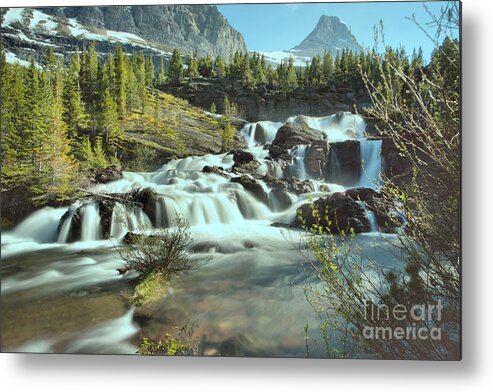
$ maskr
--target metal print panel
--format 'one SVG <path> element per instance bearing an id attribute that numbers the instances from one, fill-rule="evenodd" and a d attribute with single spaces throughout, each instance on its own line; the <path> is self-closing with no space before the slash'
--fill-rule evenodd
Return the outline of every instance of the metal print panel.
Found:
<path id="1" fill-rule="evenodd" d="M 415 2 L 93 6 L 1 9 L 1 93 L 2 169 L 1 200 L 1 349 L 5 352 L 158 355 L 457 360 L 461 357 L 460 164 L 460 2 Z"/>

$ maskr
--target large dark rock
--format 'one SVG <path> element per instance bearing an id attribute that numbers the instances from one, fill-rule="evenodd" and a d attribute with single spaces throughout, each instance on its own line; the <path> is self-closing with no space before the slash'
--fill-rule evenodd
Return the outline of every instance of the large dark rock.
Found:
<path id="1" fill-rule="evenodd" d="M 233 156 L 233 160 L 235 165 L 240 165 L 251 162 L 255 159 L 253 154 L 247 151 L 241 150 L 236 150 L 232 152 Z"/>
<path id="2" fill-rule="evenodd" d="M 365 211 L 364 207 L 350 196 L 343 192 L 339 192 L 326 197 L 318 199 L 312 204 L 306 204 L 298 208 L 294 224 L 295 227 L 301 227 L 307 229 L 311 229 L 315 225 L 319 225 L 325 230 L 329 231 L 333 234 L 338 234 L 342 231 L 347 233 L 352 229 L 355 233 L 370 232 L 370 223 Z"/>
<path id="3" fill-rule="evenodd" d="M 256 199 L 260 201 L 269 206 L 269 201 L 268 196 L 265 191 L 261 184 L 260 184 L 254 179 L 248 176 L 244 175 L 243 176 L 231 178 L 231 182 L 241 184 L 245 190 L 252 194 Z"/>
<path id="4" fill-rule="evenodd" d="M 344 192 L 338 192 L 326 197 L 318 199 L 312 204 L 305 204 L 298 209 L 296 218 L 293 226 L 307 229 L 311 228 L 314 224 L 319 224 L 325 229 L 336 235 L 343 230 L 346 232 L 351 228 L 357 233 L 370 231 L 370 227 L 369 214 L 373 214 L 377 223 L 379 231 L 386 232 L 394 232 L 396 228 L 403 224 L 403 220 L 400 215 L 395 201 L 386 199 L 382 193 L 374 189 L 361 187 L 350 189 Z M 316 216 L 323 217 L 319 223 Z"/>
<path id="5" fill-rule="evenodd" d="M 96 183 L 101 183 L 105 184 L 111 182 L 116 181 L 122 178 L 122 167 L 118 166 L 111 165 L 104 169 L 100 169 L 95 172 L 94 178 Z"/>
<path id="6" fill-rule="evenodd" d="M 286 190 L 297 195 L 307 193 L 314 192 L 314 188 L 312 182 L 305 180 L 301 180 L 294 177 L 285 178 L 279 179 L 268 176 L 264 176 L 262 179 L 268 186 L 274 190 Z"/>
<path id="7" fill-rule="evenodd" d="M 353 185 L 358 182 L 361 176 L 361 164 L 360 145 L 358 140 L 347 140 L 346 141 L 330 143 L 329 158 L 324 170 L 324 176 L 327 182 L 347 186 Z"/>
<path id="8" fill-rule="evenodd" d="M 288 152 L 289 150 L 298 145 L 309 144 L 316 140 L 322 139 L 322 134 L 310 128 L 306 124 L 299 122 L 301 123 L 285 123 L 278 131 L 275 138 L 272 143 L 269 150 L 271 157 L 276 158 Z"/>
<path id="9" fill-rule="evenodd" d="M 310 145 L 306 149 L 304 162 L 305 164 L 305 171 L 311 176 L 315 178 L 321 178 L 323 175 L 323 171 L 328 162 L 329 146 L 328 142 L 324 140 L 316 140 Z"/>

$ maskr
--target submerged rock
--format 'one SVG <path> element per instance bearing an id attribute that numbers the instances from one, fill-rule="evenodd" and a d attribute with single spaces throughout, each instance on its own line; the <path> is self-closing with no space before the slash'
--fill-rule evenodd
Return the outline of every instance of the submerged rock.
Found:
<path id="1" fill-rule="evenodd" d="M 243 176 L 231 178 L 231 182 L 241 184 L 245 190 L 252 194 L 256 199 L 260 201 L 269 206 L 269 201 L 268 196 L 261 184 L 260 184 L 254 179 L 245 175 L 241 175 Z"/>

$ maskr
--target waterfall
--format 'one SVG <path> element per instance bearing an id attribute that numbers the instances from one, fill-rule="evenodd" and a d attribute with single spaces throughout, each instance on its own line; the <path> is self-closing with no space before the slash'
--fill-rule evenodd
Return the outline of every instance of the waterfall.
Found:
<path id="1" fill-rule="evenodd" d="M 72 219 L 75 213 L 80 206 L 80 202 L 77 202 L 69 208 L 68 213 L 69 213 L 64 222 L 60 230 L 57 241 L 59 243 L 67 243 L 68 241 L 68 237 L 69 237 L 72 225 Z"/>
<path id="2" fill-rule="evenodd" d="M 307 145 L 297 145 L 294 150 L 294 163 L 290 169 L 291 175 L 296 177 L 301 180 L 305 180 L 308 178 L 307 174 L 305 170 L 305 158 Z"/>
<path id="3" fill-rule="evenodd" d="M 279 122 L 264 121 L 260 121 L 254 123 L 246 124 L 240 132 L 250 148 L 257 144 L 261 144 L 272 143 L 275 137 L 278 130 L 284 124 Z"/>
<path id="4" fill-rule="evenodd" d="M 29 216 L 16 227 L 12 233 L 15 237 L 27 239 L 40 243 L 53 243 L 57 241 L 57 231 L 59 222 L 66 210 L 66 208 L 58 208 L 47 207 L 35 212 Z"/>
<path id="5" fill-rule="evenodd" d="M 97 203 L 92 202 L 87 204 L 83 208 L 83 215 L 82 222 L 81 241 L 92 241 L 97 240 L 101 238 L 101 228 L 100 221 L 99 208 Z"/>
<path id="6" fill-rule="evenodd" d="M 382 140 L 368 140 L 364 139 L 360 141 L 361 171 L 361 176 L 359 186 L 374 188 L 378 188 L 380 184 L 381 158 L 381 152 Z"/>
<path id="7" fill-rule="evenodd" d="M 145 173 L 124 172 L 122 179 L 106 184 L 97 184 L 92 190 L 102 193 L 126 193 L 141 188 L 149 188 L 156 192 L 157 200 L 154 219 L 156 228 L 172 226 L 179 214 L 193 226 L 221 224 L 241 224 L 246 220 L 278 219 L 278 214 L 293 214 L 296 206 L 307 202 L 306 196 L 288 192 L 285 200 L 278 200 L 269 187 L 257 177 L 256 181 L 267 195 L 270 207 L 266 205 L 240 184 L 231 182 L 232 174 L 203 173 L 203 166 L 217 166 L 229 171 L 233 166 L 233 155 L 224 153 L 175 159 L 165 164 L 155 172 Z M 329 165 L 331 169 L 329 184 L 311 180 L 305 171 L 305 157 L 308 145 L 297 145 L 289 151 L 294 163 L 286 167 L 286 162 L 270 159 L 267 147 L 275 138 L 283 123 L 266 121 L 246 124 L 241 131 L 249 150 L 260 164 L 256 174 L 261 176 L 267 175 L 280 179 L 290 176 L 311 181 L 315 190 L 311 196 L 318 197 L 336 191 L 343 191 L 345 186 L 377 186 L 381 163 L 380 153 L 382 141 L 364 139 L 365 122 L 362 117 L 349 113 L 340 113 L 325 117 L 296 116 L 289 118 L 287 122 L 302 123 L 323 134 L 330 143 L 352 140 L 360 140 L 360 158 L 363 170 L 352 173 L 343 159 L 339 162 L 335 149 L 331 149 Z M 79 208 L 81 217 L 81 241 L 94 241 L 102 238 L 102 227 L 98 203 L 91 202 L 80 207 L 80 203 L 71 207 L 65 221 L 58 228 L 60 219 L 67 209 L 42 209 L 21 223 L 12 234 L 16 237 L 24 237 L 40 243 L 66 243 L 72 229 L 74 212 Z M 152 230 L 153 226 L 148 216 L 141 208 L 115 203 L 111 217 L 110 238 L 120 238 L 128 231 Z M 292 204 L 286 211 L 282 211 L 288 204 Z"/>

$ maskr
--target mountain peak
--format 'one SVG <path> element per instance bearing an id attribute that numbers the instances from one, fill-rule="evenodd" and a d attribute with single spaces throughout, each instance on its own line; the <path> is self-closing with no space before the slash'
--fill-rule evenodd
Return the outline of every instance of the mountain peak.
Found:
<path id="1" fill-rule="evenodd" d="M 319 19 L 317 24 L 313 31 L 298 45 L 292 49 L 302 52 L 303 55 L 308 56 L 315 56 L 318 54 L 322 54 L 327 51 L 332 53 L 335 56 L 337 52 L 346 49 L 356 52 L 360 52 L 361 48 L 355 38 L 351 33 L 347 25 L 340 21 L 340 19 L 336 16 L 332 16 L 322 15 Z"/>

